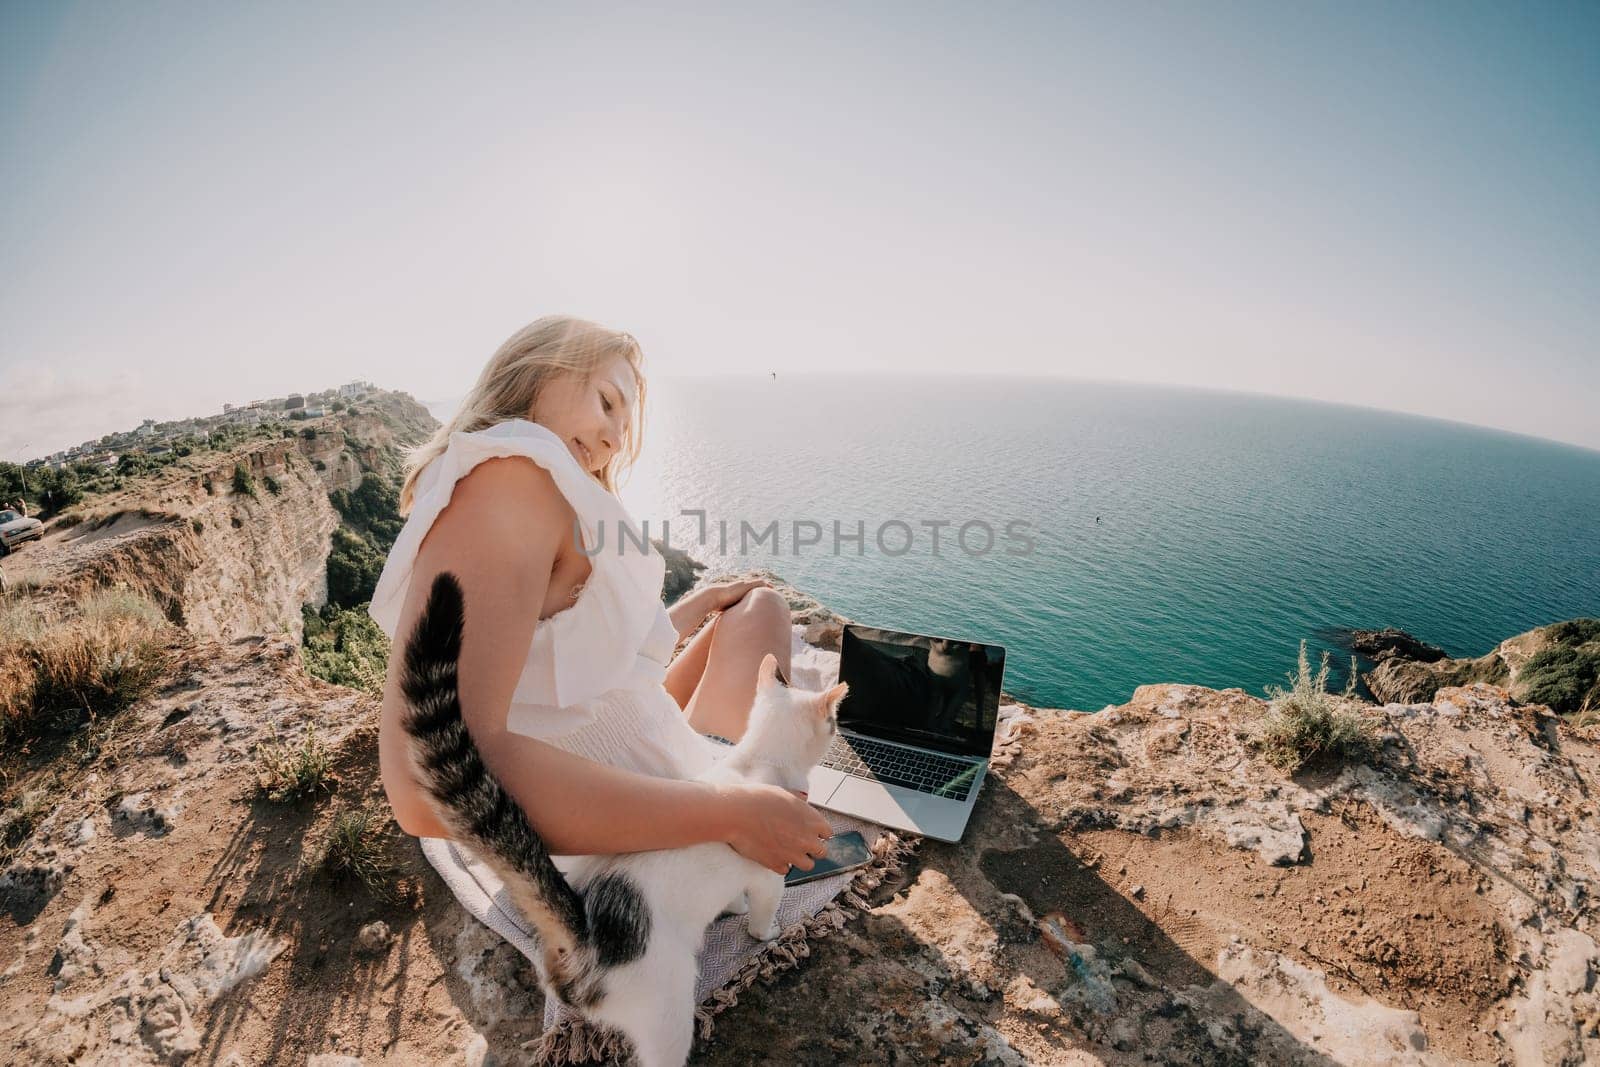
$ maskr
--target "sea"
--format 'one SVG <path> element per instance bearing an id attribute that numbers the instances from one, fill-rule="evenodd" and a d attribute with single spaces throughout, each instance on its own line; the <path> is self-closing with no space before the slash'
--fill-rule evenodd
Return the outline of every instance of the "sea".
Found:
<path id="1" fill-rule="evenodd" d="M 1035 706 L 1091 710 L 1126 701 L 1138 685 L 1168 682 L 1242 688 L 1257 695 L 1286 682 L 1304 640 L 1313 664 L 1327 651 L 1332 685 L 1342 687 L 1350 667 L 1349 629 L 1399 627 L 1455 656 L 1481 656 L 1506 637 L 1561 619 L 1600 615 L 1600 452 L 1438 419 L 1261 395 L 1046 378 L 779 374 L 650 380 L 642 458 L 620 490 L 634 519 L 720 574 L 764 567 L 854 621 L 880 627 L 1003 645 L 1005 691 Z M 445 419 L 453 402 L 428 406 Z"/>

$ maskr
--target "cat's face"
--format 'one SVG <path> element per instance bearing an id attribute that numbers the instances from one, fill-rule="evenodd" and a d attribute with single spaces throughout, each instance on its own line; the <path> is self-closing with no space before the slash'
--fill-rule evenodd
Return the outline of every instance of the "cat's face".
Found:
<path id="1" fill-rule="evenodd" d="M 764 725 L 763 735 L 772 737 L 774 746 L 782 745 L 784 758 L 808 769 L 820 761 L 837 730 L 837 713 L 840 702 L 848 692 L 848 685 L 842 682 L 825 691 L 819 692 L 791 687 L 780 673 L 775 655 L 767 653 L 759 668 L 755 702 L 752 712 L 752 724 L 760 717 Z"/>

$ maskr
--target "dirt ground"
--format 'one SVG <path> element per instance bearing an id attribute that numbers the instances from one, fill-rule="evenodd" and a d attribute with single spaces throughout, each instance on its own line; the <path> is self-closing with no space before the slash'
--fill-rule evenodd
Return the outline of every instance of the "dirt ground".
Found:
<path id="1" fill-rule="evenodd" d="M 1594 1053 L 1600 1010 L 1592 987 L 1600 956 L 1586 929 L 1600 821 L 1588 792 L 1596 758 L 1592 744 L 1490 687 L 1444 691 L 1434 704 L 1384 708 L 1385 751 L 1373 766 L 1289 780 L 1251 755 L 1242 737 L 1260 702 L 1235 691 L 1152 685 L 1125 706 L 1091 716 L 1036 710 L 1013 756 L 999 760 L 961 845 L 923 842 L 901 875 L 876 889 L 868 912 L 813 946 L 804 966 L 747 990 L 695 1050 L 694 1063 L 1550 1063 Z M 337 1054 L 368 1064 L 527 1062 L 543 1004 L 529 963 L 463 913 L 408 839 L 383 817 L 391 869 L 375 891 L 319 862 L 334 818 L 382 800 L 376 776 L 376 700 L 305 677 L 294 644 L 279 638 L 215 642 L 182 637 L 173 683 L 102 728 L 94 747 L 37 752 L 6 785 L 8 806 L 30 801 L 41 813 L 0 878 L 0 1042 L 15 1063 L 298 1063 Z M 276 737 L 293 744 L 313 725 L 336 752 L 334 790 L 300 803 L 273 803 L 257 789 L 257 746 Z"/>

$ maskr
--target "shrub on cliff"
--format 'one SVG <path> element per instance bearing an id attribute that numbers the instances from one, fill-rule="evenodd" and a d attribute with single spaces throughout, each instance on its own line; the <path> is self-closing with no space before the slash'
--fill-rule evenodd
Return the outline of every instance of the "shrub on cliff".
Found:
<path id="1" fill-rule="evenodd" d="M 377 805 L 369 803 L 361 808 L 346 810 L 334 818 L 320 852 L 317 865 L 336 877 L 352 877 L 359 881 L 375 896 L 386 901 L 394 900 L 398 891 L 393 880 L 397 870 L 392 853 L 392 822 Z"/>
<path id="2" fill-rule="evenodd" d="M 234 492 L 244 494 L 253 498 L 257 497 L 254 480 L 242 464 L 236 464 L 233 476 L 232 487 Z"/>
<path id="3" fill-rule="evenodd" d="M 335 529 L 327 565 L 329 600 L 340 607 L 353 608 L 370 601 L 386 558 L 376 550 L 367 539 L 340 526 Z"/>
<path id="4" fill-rule="evenodd" d="M 1518 674 L 1517 684 L 1519 698 L 1528 702 L 1545 704 L 1555 712 L 1564 714 L 1600 710 L 1600 620 L 1583 618 L 1555 624 L 1546 629 L 1545 634 L 1550 643 L 1532 656 Z"/>
<path id="5" fill-rule="evenodd" d="M 258 788 L 269 799 L 280 803 L 300 800 L 321 791 L 332 792 L 335 784 L 332 768 L 332 756 L 313 728 L 308 728 L 300 746 L 290 746 L 276 739 L 258 746 L 256 752 Z"/>
<path id="6" fill-rule="evenodd" d="M 1314 676 L 1309 667 L 1305 641 L 1300 644 L 1296 671 L 1289 674 L 1290 687 L 1268 686 L 1269 708 L 1252 740 L 1268 762 L 1291 775 L 1308 766 L 1353 762 L 1369 756 L 1374 744 L 1373 730 L 1357 709 L 1359 703 L 1354 696 L 1356 673 L 1353 663 L 1350 684 L 1343 694 L 1331 694 L 1325 689 L 1330 666 L 1328 652 L 1323 653 L 1319 670 Z"/>
<path id="7" fill-rule="evenodd" d="M 330 494 L 330 501 L 347 524 L 368 535 L 379 550 L 385 553 L 391 548 L 403 524 L 399 511 L 399 490 L 384 478 L 368 473 L 353 492 L 338 490 Z"/>
<path id="8" fill-rule="evenodd" d="M 166 619 L 156 605 L 140 595 L 123 590 L 99 590 L 79 600 L 74 615 L 64 615 L 51 608 L 26 601 L 0 602 L 0 744 L 22 744 L 42 734 L 73 728 L 83 721 L 118 711 L 148 692 L 167 669 Z"/>
<path id="9" fill-rule="evenodd" d="M 320 613 L 307 606 L 302 609 L 304 624 L 302 661 L 308 673 L 323 680 L 378 695 L 382 694 L 391 642 L 363 608 L 343 610 L 331 604 Z"/>

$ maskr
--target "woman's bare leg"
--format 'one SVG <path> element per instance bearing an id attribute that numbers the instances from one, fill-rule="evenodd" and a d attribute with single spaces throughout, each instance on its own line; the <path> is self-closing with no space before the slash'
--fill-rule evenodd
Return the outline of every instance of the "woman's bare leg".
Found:
<path id="1" fill-rule="evenodd" d="M 703 625 L 669 663 L 663 685 L 681 708 L 686 708 L 704 672 L 712 639 L 712 635 L 720 620 L 720 615 L 716 615 Z"/>
<path id="2" fill-rule="evenodd" d="M 775 655 L 784 678 L 791 678 L 791 612 L 783 596 L 770 588 L 754 588 L 720 615 L 709 638 L 705 666 L 685 711 L 692 727 L 702 733 L 714 733 L 735 741 L 743 735 L 754 696 L 758 670 L 762 659 L 769 652 Z"/>

